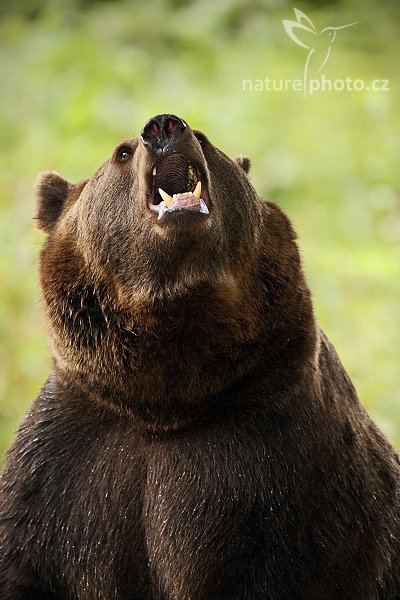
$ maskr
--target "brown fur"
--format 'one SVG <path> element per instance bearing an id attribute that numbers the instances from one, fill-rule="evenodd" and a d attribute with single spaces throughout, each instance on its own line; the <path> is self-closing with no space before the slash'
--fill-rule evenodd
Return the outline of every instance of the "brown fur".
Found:
<path id="1" fill-rule="evenodd" d="M 38 182 L 38 224 L 48 235 L 41 254 L 40 278 L 55 367 L 26 419 L 10 452 L 0 483 L 0 599 L 97 600 L 395 600 L 400 598 L 400 469 L 398 457 L 361 406 L 335 351 L 316 324 L 291 223 L 276 205 L 261 201 L 247 178 L 249 159 L 241 156 L 232 161 L 212 145 L 203 134 L 182 127 L 174 133 L 167 150 L 188 157 L 200 170 L 211 214 L 181 214 L 164 226 L 148 208 L 152 168 L 161 156 L 137 138 L 125 141 L 92 177 L 73 186 L 55 173 L 45 173 Z M 133 153 L 125 163 L 118 161 L 122 145 Z"/>

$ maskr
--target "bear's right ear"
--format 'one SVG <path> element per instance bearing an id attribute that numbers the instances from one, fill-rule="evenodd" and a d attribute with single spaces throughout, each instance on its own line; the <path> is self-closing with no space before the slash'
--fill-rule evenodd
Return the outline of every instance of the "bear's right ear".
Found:
<path id="1" fill-rule="evenodd" d="M 58 219 L 61 213 L 67 199 L 75 187 L 60 176 L 57 172 L 51 171 L 40 174 L 36 183 L 37 207 L 35 217 L 38 223 L 38 227 L 45 232 L 49 232 Z"/>
<path id="2" fill-rule="evenodd" d="M 241 154 L 241 155 L 236 156 L 233 160 L 248 174 L 250 169 L 251 163 L 250 159 L 248 157 Z"/>

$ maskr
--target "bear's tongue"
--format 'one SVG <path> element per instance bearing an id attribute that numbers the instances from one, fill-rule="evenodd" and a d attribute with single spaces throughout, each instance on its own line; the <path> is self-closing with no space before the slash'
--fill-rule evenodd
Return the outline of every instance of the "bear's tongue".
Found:
<path id="1" fill-rule="evenodd" d="M 158 213 L 159 220 L 166 211 L 171 211 L 179 209 L 183 209 L 198 212 L 208 213 L 208 209 L 205 203 L 201 198 L 201 184 L 193 167 L 182 155 L 175 154 L 166 158 L 157 165 L 153 171 L 154 204 L 150 206 L 151 210 Z"/>

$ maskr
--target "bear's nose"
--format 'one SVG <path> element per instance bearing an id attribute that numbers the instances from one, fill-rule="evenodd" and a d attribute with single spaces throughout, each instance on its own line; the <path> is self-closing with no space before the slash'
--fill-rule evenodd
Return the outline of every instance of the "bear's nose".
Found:
<path id="1" fill-rule="evenodd" d="M 175 115 L 171 114 L 162 114 L 153 117 L 146 122 L 141 133 L 141 138 L 144 145 L 151 150 L 159 150 L 164 148 L 180 136 L 181 136 L 187 127 L 187 124 L 182 119 Z"/>

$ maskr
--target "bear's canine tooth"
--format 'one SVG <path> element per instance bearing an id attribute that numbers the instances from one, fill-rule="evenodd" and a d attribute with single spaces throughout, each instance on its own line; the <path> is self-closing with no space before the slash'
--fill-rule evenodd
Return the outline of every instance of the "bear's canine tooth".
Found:
<path id="1" fill-rule="evenodd" d="M 198 181 L 196 186 L 193 192 L 192 191 L 193 195 L 194 196 L 199 200 L 201 196 L 201 181 Z"/>
<path id="2" fill-rule="evenodd" d="M 170 195 L 160 188 L 158 188 L 158 190 L 167 207 L 168 208 L 173 199 Z"/>
<path id="3" fill-rule="evenodd" d="M 156 166 L 154 166 L 152 171 L 152 175 L 155 176 L 156 174 Z"/>

